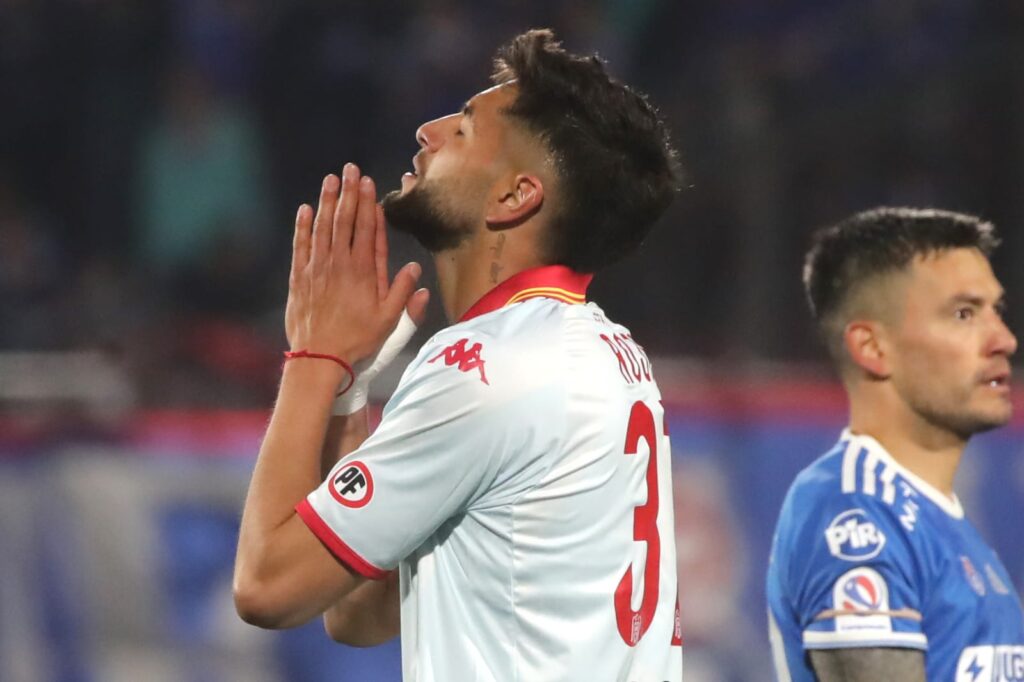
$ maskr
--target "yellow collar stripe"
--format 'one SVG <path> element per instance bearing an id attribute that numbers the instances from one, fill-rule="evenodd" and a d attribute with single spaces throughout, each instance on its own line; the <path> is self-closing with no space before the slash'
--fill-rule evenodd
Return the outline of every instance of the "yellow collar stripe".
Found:
<path id="1" fill-rule="evenodd" d="M 521 301 L 527 298 L 540 297 L 549 297 L 571 303 L 577 303 L 581 304 L 585 302 L 585 294 L 554 287 L 536 287 L 522 290 L 513 295 L 504 305 L 507 305 Z"/>
<path id="2" fill-rule="evenodd" d="M 564 302 L 570 304 L 577 305 L 581 305 L 585 303 L 585 301 L 564 297 L 560 295 L 546 294 L 535 294 L 515 298 L 509 301 L 506 305 L 510 305 L 534 298 L 547 298 Z"/>

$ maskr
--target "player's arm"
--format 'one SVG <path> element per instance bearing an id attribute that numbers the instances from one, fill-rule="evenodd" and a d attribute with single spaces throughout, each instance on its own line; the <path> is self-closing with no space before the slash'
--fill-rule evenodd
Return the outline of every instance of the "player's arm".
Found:
<path id="1" fill-rule="evenodd" d="M 394 330 L 374 358 L 358 368 L 358 379 L 350 391 L 335 400 L 321 455 L 321 479 L 325 479 L 342 458 L 358 449 L 369 436 L 368 404 L 370 382 L 394 360 L 407 344 L 423 320 L 424 308 L 415 304 L 403 314 Z M 383 643 L 397 636 L 400 630 L 400 608 L 398 572 L 393 570 L 384 580 L 366 581 L 344 597 L 333 603 L 324 613 L 324 625 L 328 635 L 335 641 L 354 646 L 370 646 Z M 386 272 L 387 262 L 387 245 L 383 224 L 378 224 L 376 255 L 380 270 Z"/>
<path id="2" fill-rule="evenodd" d="M 325 631 L 335 641 L 353 646 L 371 646 L 383 643 L 397 636 L 400 630 L 400 608 L 398 574 L 397 570 L 391 572 L 385 580 L 366 581 L 328 607 L 323 615 Z M 326 477 L 329 472 L 342 457 L 354 451 L 365 441 L 369 434 L 367 410 L 365 406 L 352 414 L 331 417 L 321 457 L 322 477 Z"/>
<path id="3" fill-rule="evenodd" d="M 916 649 L 888 648 L 849 648 L 847 649 L 813 650 L 809 652 L 811 662 L 817 678 L 820 682 L 876 682 L 880 680 L 899 680 L 903 682 L 926 682 L 924 652 Z"/>
<path id="4" fill-rule="evenodd" d="M 242 517 L 233 584 L 236 608 L 245 621 L 264 627 L 289 627 L 309 620 L 364 583 L 365 579 L 331 555 L 293 510 L 320 483 L 321 457 L 332 400 L 346 379 L 345 369 L 329 360 L 302 358 L 286 362 L 277 401 L 259 453 Z M 419 272 L 416 266 L 404 268 L 389 287 L 376 247 L 384 227 L 372 180 L 359 181 L 358 168 L 348 165 L 341 184 L 334 175 L 325 179 L 315 220 L 308 205 L 301 207 L 297 216 L 285 329 L 292 349 L 337 356 L 353 364 L 373 356 L 395 326 L 403 308 L 410 300 Z"/>
<path id="5" fill-rule="evenodd" d="M 286 363 L 275 408 L 257 459 L 243 514 L 235 565 L 233 588 L 236 608 L 242 619 L 251 624 L 267 628 L 291 627 L 309 620 L 362 583 L 364 579 L 332 556 L 293 511 L 295 505 L 319 484 L 320 450 L 334 393 L 342 378 L 342 373 L 314 360 Z"/>
<path id="6" fill-rule="evenodd" d="M 922 550 L 907 535 L 884 491 L 840 493 L 838 478 L 822 477 L 802 481 L 787 498 L 780 523 L 775 582 L 769 581 L 776 594 L 776 604 L 790 609 L 800 630 L 802 652 L 821 681 L 849 681 L 889 679 L 924 680 L 924 652 L 929 645 L 923 625 L 921 593 L 928 588 L 928 576 L 917 572 L 915 555 Z M 864 452 L 848 450 L 853 466 Z"/>

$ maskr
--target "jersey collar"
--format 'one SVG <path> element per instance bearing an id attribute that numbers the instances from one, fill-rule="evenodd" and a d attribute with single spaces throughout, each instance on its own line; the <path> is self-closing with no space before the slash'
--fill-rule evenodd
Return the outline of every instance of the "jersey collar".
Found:
<path id="1" fill-rule="evenodd" d="M 961 502 L 955 493 L 951 496 L 946 495 L 923 479 L 898 462 L 879 442 L 869 435 L 854 433 L 847 427 L 842 433 L 841 440 L 849 441 L 854 440 L 858 446 L 870 449 L 886 464 L 894 469 L 919 492 L 929 499 L 949 515 L 957 519 L 964 519 L 964 510 Z"/>
<path id="2" fill-rule="evenodd" d="M 545 297 L 573 304 L 581 304 L 586 302 L 585 293 L 593 275 L 577 273 L 567 266 L 559 265 L 537 267 L 519 272 L 495 287 L 485 294 L 464 313 L 458 322 L 464 322 L 497 309 L 532 298 Z"/>

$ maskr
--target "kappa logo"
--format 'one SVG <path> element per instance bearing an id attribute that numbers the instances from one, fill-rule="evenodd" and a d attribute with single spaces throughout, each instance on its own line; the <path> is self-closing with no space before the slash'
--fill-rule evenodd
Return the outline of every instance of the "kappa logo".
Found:
<path id="1" fill-rule="evenodd" d="M 333 498 L 343 505 L 352 508 L 359 508 L 364 506 L 371 500 L 373 493 L 373 480 L 369 470 L 362 461 L 353 461 L 344 466 L 333 473 L 328 487 Z"/>
<path id="2" fill-rule="evenodd" d="M 886 536 L 868 517 L 864 509 L 856 508 L 841 513 L 835 517 L 825 530 L 825 536 L 830 553 L 834 556 L 849 561 L 859 561 L 873 558 L 880 553 L 886 542 Z"/>
<path id="3" fill-rule="evenodd" d="M 489 385 L 485 372 L 485 361 L 481 358 L 482 344 L 478 342 L 467 348 L 468 339 L 464 338 L 442 350 L 439 354 L 432 358 L 427 362 L 432 363 L 443 357 L 446 366 L 457 365 L 460 372 L 468 372 L 475 369 L 479 372 L 480 380 L 485 384 Z"/>

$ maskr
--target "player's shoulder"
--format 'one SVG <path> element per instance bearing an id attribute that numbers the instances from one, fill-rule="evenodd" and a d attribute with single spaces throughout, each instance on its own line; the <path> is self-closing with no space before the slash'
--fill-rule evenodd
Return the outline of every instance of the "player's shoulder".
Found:
<path id="1" fill-rule="evenodd" d="M 558 336 L 564 333 L 566 324 L 580 311 L 590 307 L 584 304 L 571 304 L 557 299 L 538 296 L 517 302 L 452 326 L 449 330 L 461 330 L 489 335 L 501 344 L 509 352 L 537 352 L 537 347 L 531 347 L 530 342 Z"/>
<path id="2" fill-rule="evenodd" d="M 575 311 L 567 327 L 566 336 L 567 352 L 577 366 L 586 367 L 587 372 L 604 378 L 607 383 L 632 387 L 651 387 L 660 398 L 653 373 L 653 367 L 645 349 L 627 327 L 610 319 L 597 304 L 591 303 Z"/>
<path id="3" fill-rule="evenodd" d="M 486 351 L 495 363 L 510 364 L 520 373 L 549 373 L 550 366 L 562 364 L 567 347 L 571 343 L 574 331 L 592 319 L 593 304 L 568 304 L 560 300 L 536 296 L 453 325 L 435 335 L 428 344 L 443 347 L 459 343 L 464 339 L 480 344 L 481 351 Z"/>
<path id="4" fill-rule="evenodd" d="M 872 507 L 886 507 L 897 508 L 909 496 L 916 496 L 914 486 L 907 482 L 907 472 L 872 438 L 851 433 L 847 429 L 831 449 L 802 471 L 795 479 L 790 490 L 790 496 L 805 503 L 819 506 L 848 504 L 852 501 Z"/>
<path id="5" fill-rule="evenodd" d="M 396 395 L 412 389 L 427 390 L 434 392 L 454 392 L 486 396 L 493 385 L 494 366 L 499 345 L 491 335 L 485 330 L 453 326 L 440 330 L 427 340 L 407 368 L 396 390 Z"/>
<path id="6" fill-rule="evenodd" d="M 790 488 L 780 519 L 780 531 L 792 542 L 799 544 L 818 538 L 826 538 L 830 554 L 852 561 L 869 559 L 896 535 L 910 539 L 918 525 L 920 516 L 916 490 L 905 481 L 900 468 L 875 440 L 846 431 L 836 445 L 799 474 Z"/>
<path id="7" fill-rule="evenodd" d="M 545 299 L 531 299 L 452 325 L 437 332 L 423 345 L 403 378 L 403 383 L 426 383 L 443 389 L 468 394 L 483 400 L 506 399 L 510 396 L 557 384 L 561 364 L 557 339 L 559 309 L 565 304 L 545 305 Z"/>

